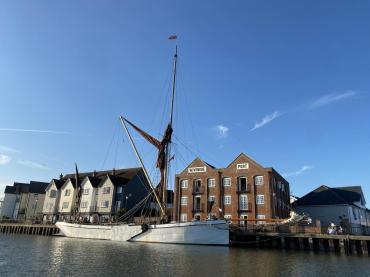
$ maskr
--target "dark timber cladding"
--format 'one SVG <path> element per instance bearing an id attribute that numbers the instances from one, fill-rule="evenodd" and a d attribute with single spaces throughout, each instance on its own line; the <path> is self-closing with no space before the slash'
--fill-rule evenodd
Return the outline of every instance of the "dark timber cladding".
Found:
<path id="1" fill-rule="evenodd" d="M 289 183 L 276 171 L 271 167 L 265 168 L 246 155 L 242 153 L 232 162 L 225 168 L 216 168 L 198 158 L 197 158 L 182 172 L 176 175 L 174 214 L 174 219 L 180 221 L 190 221 L 194 219 L 205 219 L 209 216 L 220 218 L 243 219 L 252 219 L 285 218 L 289 217 L 290 207 L 289 199 L 290 195 Z"/>

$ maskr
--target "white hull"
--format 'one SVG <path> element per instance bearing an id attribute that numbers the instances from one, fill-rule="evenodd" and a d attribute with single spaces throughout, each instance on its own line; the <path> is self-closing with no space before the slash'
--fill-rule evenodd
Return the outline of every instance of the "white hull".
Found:
<path id="1" fill-rule="evenodd" d="M 181 223 L 173 223 L 157 225 L 149 225 L 147 231 L 143 232 L 141 225 L 126 225 L 128 224 L 106 226 L 100 225 L 88 225 L 74 224 L 62 222 L 57 222 L 56 225 L 64 235 L 68 237 L 92 239 L 98 239 L 120 241 L 149 242 L 158 243 L 185 244 L 221 245 L 229 245 L 229 227 L 227 222 L 222 220 L 217 220 L 215 221 L 200 221 Z"/>

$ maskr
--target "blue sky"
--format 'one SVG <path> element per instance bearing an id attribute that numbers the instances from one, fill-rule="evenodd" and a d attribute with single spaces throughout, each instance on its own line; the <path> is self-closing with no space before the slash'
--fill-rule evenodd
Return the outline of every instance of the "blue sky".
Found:
<path id="1" fill-rule="evenodd" d="M 366 197 L 370 202 L 370 83 L 370 4 L 366 1 L 90 1 L 1 1 L 0 17 L 0 190 L 16 181 L 40 180 L 46 182 L 62 173 L 72 173 L 76 161 L 81 172 L 138 165 L 118 121 L 118 116 L 123 114 L 144 129 L 158 137 L 167 118 L 170 87 L 171 60 L 175 43 L 166 39 L 171 33 L 179 36 L 179 68 L 176 104 L 173 172 L 182 170 L 196 155 L 215 166 L 224 167 L 242 151 L 265 166 L 272 166 L 290 182 L 292 193 L 300 196 L 323 184 L 331 186 L 362 185 Z M 152 163 L 155 151 L 135 134 L 136 140 L 150 171 L 154 173 Z"/>

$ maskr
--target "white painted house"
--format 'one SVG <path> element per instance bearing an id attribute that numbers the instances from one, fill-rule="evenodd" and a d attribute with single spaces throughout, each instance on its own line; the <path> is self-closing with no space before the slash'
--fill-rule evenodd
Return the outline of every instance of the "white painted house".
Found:
<path id="1" fill-rule="evenodd" d="M 7 218 L 13 218 L 14 211 L 16 203 L 16 191 L 14 186 L 6 186 L 5 191 L 2 207 L 0 215 L 0 219 Z"/>
<path id="2" fill-rule="evenodd" d="M 94 216 L 97 216 L 98 208 L 98 201 L 97 203 L 99 189 L 98 188 L 99 184 L 102 180 L 96 177 L 86 176 L 83 180 L 81 184 L 81 194 L 79 212 L 83 220 L 86 220 L 90 222 L 91 222 L 95 221 L 93 220 Z"/>
<path id="3" fill-rule="evenodd" d="M 61 187 L 63 186 L 64 182 L 63 180 L 59 179 L 52 179 L 47 188 L 46 187 L 44 203 L 42 212 L 43 214 L 43 222 L 48 223 L 55 223 L 59 218 L 59 212 L 58 214 L 61 192 Z"/>
<path id="4" fill-rule="evenodd" d="M 347 233 L 356 234 L 370 234 L 370 213 L 366 206 L 364 195 L 360 186 L 338 187 L 333 188 L 323 185 L 313 191 L 300 198 L 293 203 L 293 209 L 298 212 L 307 214 L 314 220 L 320 220 L 323 227 L 333 223 L 338 226 L 341 225 L 345 228 Z"/>
<path id="5" fill-rule="evenodd" d="M 76 192 L 75 185 L 76 187 L 76 182 L 74 178 L 68 178 L 64 183 L 61 188 L 60 191 L 60 195 L 59 206 L 58 211 L 60 216 L 60 220 L 71 220 L 72 215 L 75 209 L 76 201 Z"/>

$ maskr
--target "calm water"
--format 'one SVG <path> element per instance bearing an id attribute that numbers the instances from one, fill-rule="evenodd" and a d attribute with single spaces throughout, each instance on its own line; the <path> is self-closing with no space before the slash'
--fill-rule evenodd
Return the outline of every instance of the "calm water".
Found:
<path id="1" fill-rule="evenodd" d="M 23 235 L 6 235 L 0 234 L 0 276 L 90 276 L 94 275 L 99 276 L 317 276 L 370 276 L 370 257 L 349 256 L 319 253 L 270 250 L 242 249 L 223 247 L 166 245 L 162 244 L 147 244 L 73 239 L 60 237 L 35 237 Z"/>

